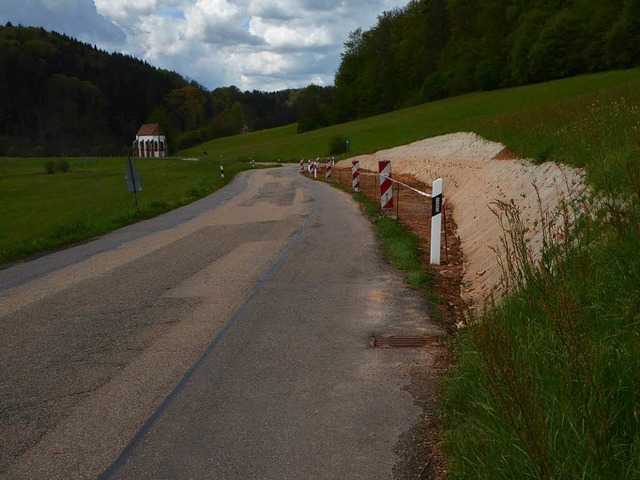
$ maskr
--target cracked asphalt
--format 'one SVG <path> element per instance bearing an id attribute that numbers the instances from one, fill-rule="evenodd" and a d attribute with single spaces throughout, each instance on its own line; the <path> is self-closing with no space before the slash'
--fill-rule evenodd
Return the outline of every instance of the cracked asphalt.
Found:
<path id="1" fill-rule="evenodd" d="M 394 450 L 400 436 L 419 422 L 422 411 L 406 388 L 413 368 L 431 369 L 434 353 L 426 349 L 380 350 L 368 348 L 371 334 L 401 332 L 440 333 L 439 327 L 429 320 L 423 298 L 403 285 L 400 274 L 382 257 L 371 226 L 348 195 L 299 176 L 294 166 L 255 171 L 240 175 L 231 185 L 204 200 L 164 216 L 123 229 L 89 243 L 0 271 L 0 477 L 15 479 L 132 478 L 299 479 L 388 479 L 400 460 Z"/>

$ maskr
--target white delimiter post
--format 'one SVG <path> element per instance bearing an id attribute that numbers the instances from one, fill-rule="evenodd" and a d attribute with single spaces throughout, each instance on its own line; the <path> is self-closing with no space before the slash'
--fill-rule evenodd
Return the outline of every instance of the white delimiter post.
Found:
<path id="1" fill-rule="evenodd" d="M 431 232 L 430 260 L 430 264 L 436 265 L 440 265 L 441 236 L 442 216 L 442 203 L 443 183 L 441 178 L 434 181 L 432 185 L 432 209 Z"/>

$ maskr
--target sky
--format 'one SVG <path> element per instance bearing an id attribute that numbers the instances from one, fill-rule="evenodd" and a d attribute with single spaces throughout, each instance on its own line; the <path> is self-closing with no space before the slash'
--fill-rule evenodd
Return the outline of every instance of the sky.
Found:
<path id="1" fill-rule="evenodd" d="M 234 85 L 243 90 L 273 91 L 306 86 L 312 83 L 324 86 L 332 84 L 343 47 L 349 33 L 357 28 L 369 29 L 383 11 L 406 5 L 408 0 L 125 0 L 0 0 L 0 25 L 9 22 L 15 25 L 36 26 L 68 35 L 107 51 L 127 53 L 158 67 L 174 71 L 211 89 Z"/>

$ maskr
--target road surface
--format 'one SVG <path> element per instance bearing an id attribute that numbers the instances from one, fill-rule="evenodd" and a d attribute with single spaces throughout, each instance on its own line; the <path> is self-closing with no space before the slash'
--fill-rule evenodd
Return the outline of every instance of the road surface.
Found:
<path id="1" fill-rule="evenodd" d="M 422 298 L 402 284 L 400 274 L 383 258 L 371 227 L 349 195 L 300 176 L 292 166 L 243 174 L 224 190 L 183 209 L 118 231 L 92 242 L 0 271 L 0 477 L 13 479 L 132 478 L 296 479 L 393 479 L 398 438 L 420 420 L 421 410 L 408 390 L 412 368 L 429 369 L 434 359 L 431 350 L 371 349 L 368 344 L 372 334 L 400 332 L 439 333 L 438 327 L 428 319 Z"/>

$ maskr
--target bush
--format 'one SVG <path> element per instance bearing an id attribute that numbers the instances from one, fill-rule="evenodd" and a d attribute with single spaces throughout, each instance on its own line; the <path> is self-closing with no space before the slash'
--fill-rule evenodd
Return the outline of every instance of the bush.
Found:
<path id="1" fill-rule="evenodd" d="M 57 172 L 65 173 L 70 170 L 70 166 L 69 162 L 65 159 L 60 159 L 56 161 L 50 160 L 44 163 L 44 169 L 47 174 L 53 174 Z"/>
<path id="2" fill-rule="evenodd" d="M 346 143 L 347 139 L 341 136 L 336 136 L 331 139 L 329 146 L 329 155 L 338 155 L 343 153 L 347 153 L 347 148 Z"/>
<path id="3" fill-rule="evenodd" d="M 421 88 L 421 95 L 423 103 L 443 99 L 449 95 L 447 81 L 441 73 L 435 73 L 428 76 L 425 80 Z"/>
<path id="4" fill-rule="evenodd" d="M 70 168 L 69 162 L 65 159 L 61 159 L 56 162 L 55 166 L 55 170 L 64 173 L 68 172 Z"/>
<path id="5" fill-rule="evenodd" d="M 207 140 L 206 130 L 192 130 L 185 133 L 181 136 L 178 142 L 178 149 L 186 149 L 199 144 Z"/>

